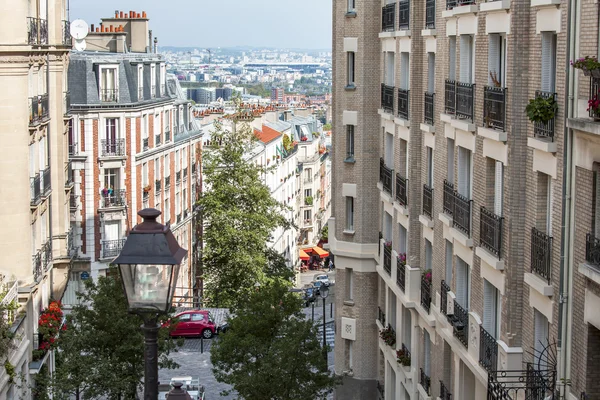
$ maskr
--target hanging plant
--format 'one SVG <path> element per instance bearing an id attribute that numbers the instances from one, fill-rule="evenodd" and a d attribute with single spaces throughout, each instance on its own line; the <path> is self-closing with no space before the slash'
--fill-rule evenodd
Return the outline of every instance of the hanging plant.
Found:
<path id="1" fill-rule="evenodd" d="M 530 121 L 533 122 L 547 123 L 554 118 L 557 110 L 557 105 L 556 101 L 553 96 L 547 97 L 538 96 L 533 99 L 529 99 L 529 104 L 527 105 L 525 110 Z"/>

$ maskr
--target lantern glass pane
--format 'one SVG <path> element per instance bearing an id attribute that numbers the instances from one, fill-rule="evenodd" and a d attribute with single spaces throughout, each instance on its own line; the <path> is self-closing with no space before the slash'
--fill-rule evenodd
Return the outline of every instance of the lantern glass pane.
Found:
<path id="1" fill-rule="evenodd" d="M 119 266 L 120 268 L 130 310 L 167 311 L 172 301 L 173 289 L 176 285 L 177 275 L 180 266 L 166 265 L 123 264 Z"/>

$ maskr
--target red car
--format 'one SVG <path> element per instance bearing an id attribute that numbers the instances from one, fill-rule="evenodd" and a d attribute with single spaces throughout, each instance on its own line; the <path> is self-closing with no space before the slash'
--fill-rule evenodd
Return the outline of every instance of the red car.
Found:
<path id="1" fill-rule="evenodd" d="M 216 331 L 216 326 L 213 318 L 210 312 L 206 310 L 192 310 L 190 311 L 185 311 L 180 313 L 175 316 L 178 320 L 178 321 L 174 328 L 170 333 L 170 336 L 201 336 L 206 339 L 212 338 Z"/>

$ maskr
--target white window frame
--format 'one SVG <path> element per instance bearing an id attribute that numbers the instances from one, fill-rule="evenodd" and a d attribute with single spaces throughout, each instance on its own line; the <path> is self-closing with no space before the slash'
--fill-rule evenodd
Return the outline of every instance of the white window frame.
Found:
<path id="1" fill-rule="evenodd" d="M 556 64 L 557 44 L 557 36 L 555 32 L 551 31 L 544 32 L 541 32 L 541 66 L 540 70 L 541 74 L 541 90 L 545 92 L 554 93 L 556 89 L 556 76 L 557 68 Z"/>
<path id="2" fill-rule="evenodd" d="M 151 85 L 150 90 L 151 88 L 151 98 L 155 98 L 156 96 L 156 64 L 151 64 L 150 67 L 150 71 Z"/>
<path id="3" fill-rule="evenodd" d="M 354 87 L 356 83 L 356 69 L 355 71 L 356 63 L 356 56 L 355 52 L 349 51 L 347 53 L 347 87 Z"/>
<path id="4" fill-rule="evenodd" d="M 472 159 L 472 153 L 469 149 L 459 146 L 458 147 L 458 183 L 457 192 L 462 195 L 470 199 L 472 195 L 472 185 L 473 187 L 472 176 L 473 176 L 472 171 L 473 164 Z"/>
<path id="5" fill-rule="evenodd" d="M 143 65 L 138 65 L 137 72 L 138 83 L 137 87 L 138 91 L 138 98 L 139 96 L 140 89 L 142 93 L 141 99 L 140 97 L 138 100 L 142 100 L 143 98 L 143 87 L 144 89 L 143 80 Z"/>
<path id="6" fill-rule="evenodd" d="M 103 98 L 102 91 L 105 89 L 109 90 L 114 88 L 116 95 L 116 99 L 118 102 L 119 84 L 119 78 L 118 80 L 119 73 L 118 64 L 105 64 L 103 65 L 99 65 L 98 83 L 99 93 L 99 98 L 101 102 L 105 102 L 110 100 L 106 100 L 104 96 Z M 106 70 L 114 70 L 113 87 L 106 88 L 102 78 L 106 75 Z"/>
<path id="7" fill-rule="evenodd" d="M 406 90 L 410 89 L 410 52 L 400 52 L 400 77 L 399 88 Z"/>
<path id="8" fill-rule="evenodd" d="M 483 279 L 484 298 L 483 319 L 483 327 L 490 335 L 496 339 L 499 337 L 500 315 L 501 300 L 499 291 L 495 286 L 485 279 Z"/>
<path id="9" fill-rule="evenodd" d="M 460 41 L 460 58 L 459 62 L 460 66 L 460 76 L 459 78 L 461 83 L 466 83 L 470 84 L 474 82 L 474 58 L 475 39 L 473 35 L 459 35 Z"/>
<path id="10" fill-rule="evenodd" d="M 346 160 L 353 160 L 354 158 L 354 140 L 355 126 L 353 125 L 347 125 L 346 128 L 346 149 L 347 151 Z"/>

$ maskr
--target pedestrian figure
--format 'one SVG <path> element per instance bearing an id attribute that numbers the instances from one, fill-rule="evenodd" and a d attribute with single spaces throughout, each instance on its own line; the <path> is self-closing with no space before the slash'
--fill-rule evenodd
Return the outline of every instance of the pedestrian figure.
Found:
<path id="1" fill-rule="evenodd" d="M 329 261 L 329 271 L 330 273 L 333 269 L 333 263 L 331 259 Z"/>

